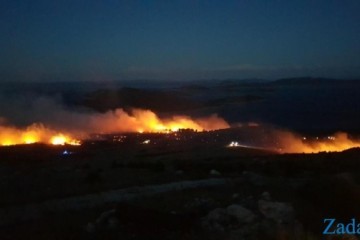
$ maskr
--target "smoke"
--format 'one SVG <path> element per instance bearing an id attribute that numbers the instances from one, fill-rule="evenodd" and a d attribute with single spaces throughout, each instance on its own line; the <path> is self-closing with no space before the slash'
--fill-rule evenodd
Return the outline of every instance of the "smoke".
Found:
<path id="1" fill-rule="evenodd" d="M 318 137 L 310 139 L 303 137 L 291 132 L 287 131 L 277 131 L 278 145 L 278 151 L 286 153 L 307 153 L 330 152 L 337 152 L 356 147 L 360 147 L 360 141 L 350 138 L 347 133 L 342 132 L 338 132 L 330 136 L 322 137 Z"/>
<path id="2" fill-rule="evenodd" d="M 120 108 L 103 113 L 96 112 L 83 108 L 71 108 L 64 105 L 60 96 L 48 97 L 40 96 L 32 96 L 31 100 L 26 96 L 19 96 L 15 98 L 0 98 L 0 145 L 8 145 L 38 142 L 53 143 L 77 143 L 75 139 L 85 139 L 93 133 L 140 132 L 161 132 L 176 131 L 180 129 L 192 129 L 198 131 L 223 129 L 231 127 L 228 123 L 216 114 L 200 118 L 191 118 L 190 116 L 178 115 L 166 118 L 161 118 L 151 110 L 133 109 L 126 111 Z M 315 138 L 307 138 L 291 131 L 279 129 L 268 125 L 251 122 L 247 124 L 237 124 L 236 126 L 241 128 L 244 141 L 252 141 L 247 144 L 254 146 L 269 149 L 282 153 L 313 153 L 325 151 L 341 151 L 355 147 L 360 147 L 360 141 L 352 139 L 345 133 L 339 132 L 330 136 Z"/>
<path id="3" fill-rule="evenodd" d="M 236 124 L 236 130 L 232 130 L 236 133 L 232 135 L 231 143 L 226 146 L 229 147 L 243 147 L 267 150 L 279 153 L 308 153 L 331 152 L 340 152 L 352 148 L 360 147 L 360 140 L 355 138 L 344 132 L 338 132 L 329 135 L 313 136 L 305 136 L 295 132 L 264 123 L 259 124 L 259 123 L 250 122 L 246 124 Z"/>
<path id="4" fill-rule="evenodd" d="M 282 129 L 266 124 L 257 124 L 257 127 L 252 123 L 245 127 L 241 127 L 246 129 L 243 138 L 247 137 L 253 141 L 244 143 L 257 147 L 267 149 L 281 153 L 307 153 L 330 152 L 339 152 L 351 148 L 360 147 L 360 141 L 352 138 L 345 132 L 336 132 L 336 133 L 324 136 L 304 136 L 289 130 Z"/>
<path id="5" fill-rule="evenodd" d="M 191 129 L 199 131 L 221 129 L 230 127 L 228 123 L 224 120 L 215 115 L 213 115 L 207 118 L 196 119 L 192 119 L 188 116 L 174 116 L 170 118 L 160 119 L 155 113 L 150 110 L 136 109 L 132 109 L 129 113 L 120 108 L 103 114 L 92 114 L 83 116 L 87 121 L 86 127 L 87 131 L 104 133 L 119 132 L 151 132 L 174 131 L 181 129 Z"/>
<path id="6" fill-rule="evenodd" d="M 42 96 L 34 98 L 25 102 L 21 99 L 17 99 L 13 102 L 11 110 L 7 112 L 7 116 L 0 116 L 0 143 L 7 145 L 20 143 L 45 142 L 50 142 L 54 135 L 64 135 L 68 139 L 76 138 L 81 139 L 85 139 L 92 133 L 136 132 L 159 132 L 176 131 L 180 129 L 192 129 L 198 131 L 222 129 L 230 127 L 226 121 L 216 115 L 198 119 L 193 119 L 188 116 L 183 116 L 179 115 L 162 119 L 150 110 L 138 109 L 132 109 L 128 112 L 121 108 L 103 113 L 94 112 L 84 108 L 70 108 L 63 105 L 60 97 L 51 98 Z M 3 106 L 5 101 L 1 101 Z"/>
<path id="7" fill-rule="evenodd" d="M 18 144 L 30 144 L 39 142 L 52 144 L 57 145 L 62 145 L 66 143 L 68 144 L 77 145 L 79 144 L 79 141 L 73 138 L 69 134 L 60 133 L 48 128 L 41 124 L 34 124 L 22 129 L 16 127 L 0 125 L 0 145 L 6 146 Z"/>

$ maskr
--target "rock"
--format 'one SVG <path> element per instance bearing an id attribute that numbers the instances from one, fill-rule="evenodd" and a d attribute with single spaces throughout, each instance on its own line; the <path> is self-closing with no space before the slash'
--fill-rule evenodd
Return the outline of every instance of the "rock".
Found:
<path id="1" fill-rule="evenodd" d="M 120 222 L 116 216 L 115 217 L 116 211 L 116 209 L 111 209 L 113 210 L 106 211 L 101 214 L 96 220 L 95 223 L 89 222 L 86 226 L 85 228 L 86 232 L 91 233 L 93 233 L 99 230 L 101 231 L 107 228 L 110 229 L 115 229 L 119 227 L 120 223 Z"/>
<path id="2" fill-rule="evenodd" d="M 175 170 L 175 166 L 173 164 L 169 163 L 165 163 L 164 170 L 169 173 L 177 172 Z"/>
<path id="3" fill-rule="evenodd" d="M 184 207 L 188 209 L 192 209 L 196 208 L 198 209 L 207 208 L 211 207 L 210 208 L 214 205 L 214 200 L 209 198 L 199 197 L 200 198 L 195 198 L 195 199 L 185 204 Z"/>
<path id="4" fill-rule="evenodd" d="M 279 223 L 274 221 L 270 219 L 263 219 L 259 224 L 259 232 L 261 232 L 263 236 L 261 237 L 264 239 L 289 239 L 293 240 L 314 239 L 319 239 L 317 238 L 312 237 L 307 233 L 309 232 L 304 231 L 302 224 L 296 220 L 290 223 Z"/>
<path id="5" fill-rule="evenodd" d="M 261 232 L 257 223 L 253 223 L 255 224 L 251 224 L 245 225 L 239 228 L 229 231 L 229 235 L 228 240 L 255 240 L 262 239 L 259 235 Z"/>
<path id="6" fill-rule="evenodd" d="M 101 214 L 100 217 L 97 218 L 96 223 L 97 225 L 100 224 L 106 223 L 109 218 L 115 215 L 116 211 L 116 209 L 111 209 L 113 210 L 106 211 Z"/>
<path id="7" fill-rule="evenodd" d="M 242 174 L 244 178 L 252 184 L 258 186 L 263 186 L 267 184 L 268 180 L 266 177 L 262 176 L 252 172 L 243 171 Z"/>
<path id="8" fill-rule="evenodd" d="M 259 210 L 266 218 L 274 220 L 279 223 L 290 222 L 294 221 L 294 210 L 292 206 L 286 203 L 280 202 L 274 202 L 263 200 L 259 200 L 258 202 L 258 206 Z"/>
<path id="9" fill-rule="evenodd" d="M 107 222 L 107 224 L 108 228 L 113 229 L 114 229 L 118 228 L 120 224 L 119 220 L 115 217 L 110 217 Z"/>
<path id="10" fill-rule="evenodd" d="M 229 206 L 226 208 L 228 215 L 229 215 L 235 218 L 239 224 L 245 223 L 249 223 L 253 222 L 256 217 L 251 211 L 239 205 L 234 204 Z"/>
<path id="11" fill-rule="evenodd" d="M 204 228 L 215 231 L 226 231 L 235 227 L 239 227 L 253 222 L 257 217 L 249 210 L 239 205 L 234 204 L 224 208 L 218 208 L 210 211 L 208 215 L 202 219 L 202 224 Z"/>
<path id="12" fill-rule="evenodd" d="M 235 199 L 239 198 L 240 194 L 238 193 L 234 193 L 232 196 L 233 199 Z"/>
<path id="13" fill-rule="evenodd" d="M 94 223 L 89 222 L 85 227 L 85 231 L 89 233 L 94 233 L 96 231 L 96 227 Z"/>
<path id="14" fill-rule="evenodd" d="M 211 221 L 223 222 L 227 222 L 229 219 L 228 213 L 225 209 L 221 208 L 218 208 L 213 210 L 208 214 L 207 219 Z"/>
<path id="15" fill-rule="evenodd" d="M 183 175 L 184 172 L 182 170 L 178 170 L 174 173 L 177 175 Z"/>
<path id="16" fill-rule="evenodd" d="M 220 172 L 214 169 L 213 169 L 208 173 L 211 175 L 215 176 L 219 176 L 222 174 Z"/>
<path id="17" fill-rule="evenodd" d="M 261 198 L 264 200 L 270 201 L 271 200 L 271 196 L 269 192 L 264 192 L 261 194 Z"/>
<path id="18" fill-rule="evenodd" d="M 206 217 L 202 219 L 202 226 L 207 229 L 211 230 L 220 231 L 224 231 L 226 226 L 231 223 L 231 218 L 228 214 L 226 210 L 222 208 L 218 208 L 213 210 L 206 216 Z"/>

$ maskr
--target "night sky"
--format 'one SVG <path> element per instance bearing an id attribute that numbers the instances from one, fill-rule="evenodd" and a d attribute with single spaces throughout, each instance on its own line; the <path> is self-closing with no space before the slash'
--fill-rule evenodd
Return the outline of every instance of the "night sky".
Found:
<path id="1" fill-rule="evenodd" d="M 139 79 L 153 79 L 182 80 L 222 78 L 275 78 L 304 76 L 342 78 L 360 78 L 360 1 L 341 0 L 258 1 L 184 0 L 180 1 L 92 0 L 27 0 L 2 0 L 0 4 L 0 81 L 67 81 Z"/>

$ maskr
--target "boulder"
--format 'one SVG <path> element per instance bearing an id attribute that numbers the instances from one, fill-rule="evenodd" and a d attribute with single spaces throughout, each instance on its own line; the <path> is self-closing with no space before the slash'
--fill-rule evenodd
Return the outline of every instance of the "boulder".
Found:
<path id="1" fill-rule="evenodd" d="M 94 223 L 89 222 L 85 227 L 85 231 L 89 233 L 94 233 L 96 231 L 96 227 Z"/>
<path id="2" fill-rule="evenodd" d="M 96 224 L 99 225 L 107 222 L 110 217 L 113 217 L 116 213 L 116 209 L 111 209 L 113 210 L 106 211 L 101 214 L 96 220 Z"/>
<path id="3" fill-rule="evenodd" d="M 115 217 L 111 217 L 107 220 L 107 224 L 108 228 L 113 229 L 117 229 L 115 228 L 119 227 L 120 223 L 118 219 Z"/>
<path id="4" fill-rule="evenodd" d="M 274 220 L 279 223 L 293 222 L 294 218 L 294 211 L 293 207 L 289 204 L 281 202 L 274 202 L 263 200 L 259 200 L 258 202 L 258 206 L 259 210 L 264 216 L 266 218 Z"/>
<path id="5" fill-rule="evenodd" d="M 239 198 L 240 194 L 238 193 L 234 193 L 232 196 L 233 199 L 235 199 Z"/>
<path id="6" fill-rule="evenodd" d="M 271 200 L 271 196 L 269 192 L 266 191 L 261 194 L 261 198 L 264 200 L 270 201 Z"/>
<path id="7" fill-rule="evenodd" d="M 221 208 L 217 208 L 208 213 L 208 215 L 202 219 L 202 226 L 208 230 L 223 231 L 225 230 L 227 225 L 229 225 L 231 221 L 231 217 L 230 217 L 225 209 Z"/>
<path id="8" fill-rule="evenodd" d="M 215 176 L 219 176 L 222 174 L 220 172 L 214 169 L 213 169 L 208 173 L 211 175 Z"/>
<path id="9" fill-rule="evenodd" d="M 178 170 L 174 173 L 177 175 L 183 175 L 185 173 L 181 170 Z"/>
<path id="10" fill-rule="evenodd" d="M 242 174 L 245 180 L 249 181 L 252 184 L 256 186 L 263 186 L 267 184 L 268 184 L 268 179 L 265 177 L 261 175 L 251 172 L 243 171 Z"/>
<path id="11" fill-rule="evenodd" d="M 207 216 L 202 219 L 202 226 L 210 230 L 220 231 L 224 231 L 232 228 L 242 226 L 253 222 L 257 217 L 249 210 L 239 205 L 234 204 L 224 208 L 218 208 L 213 210 L 209 212 Z"/>
<path id="12" fill-rule="evenodd" d="M 254 221 L 256 217 L 251 211 L 239 205 L 235 204 L 228 206 L 226 210 L 227 210 L 227 214 L 235 218 L 239 224 L 246 223 L 250 223 Z"/>

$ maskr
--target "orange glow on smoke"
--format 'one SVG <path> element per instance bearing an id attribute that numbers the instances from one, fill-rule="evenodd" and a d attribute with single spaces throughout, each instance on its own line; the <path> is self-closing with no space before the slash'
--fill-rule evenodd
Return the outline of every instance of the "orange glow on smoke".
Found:
<path id="1" fill-rule="evenodd" d="M 198 131 L 209 130 L 212 129 L 206 129 L 194 120 L 186 116 L 175 116 L 171 118 L 167 119 L 161 119 L 153 112 L 149 110 L 143 110 L 137 109 L 133 111 L 131 116 L 135 118 L 134 125 L 141 125 L 138 131 L 149 132 L 166 132 L 173 131 L 171 132 L 177 131 L 180 129 L 190 129 Z M 219 128 L 224 127 L 230 127 L 227 125 L 223 126 L 219 126 Z"/>
<path id="2" fill-rule="evenodd" d="M 263 150 L 280 153 L 308 153 L 331 152 L 341 152 L 348 149 L 355 148 L 360 148 L 360 139 L 356 139 L 349 137 L 347 133 L 339 132 L 329 136 L 315 137 L 304 137 L 290 131 L 277 129 L 270 126 L 266 126 L 258 129 L 260 131 L 248 131 L 240 139 L 232 139 L 226 147 L 231 148 L 247 148 Z M 246 138 L 251 139 L 251 141 L 247 141 Z"/>
<path id="3" fill-rule="evenodd" d="M 141 133 L 148 132 L 167 133 L 177 131 L 181 129 L 191 129 L 197 131 L 214 130 L 228 128 L 229 124 L 220 117 L 213 115 L 207 118 L 193 119 L 187 116 L 175 116 L 162 119 L 150 110 L 133 109 L 129 114 L 122 109 L 116 109 L 115 111 L 111 111 L 102 114 L 96 113 L 88 115 L 81 115 L 78 121 L 85 124 L 77 124 L 75 128 L 70 125 L 64 126 L 67 129 L 76 129 L 74 130 L 63 130 L 59 131 L 48 128 L 41 124 L 33 124 L 25 128 L 19 128 L 0 124 L 0 145 L 5 146 L 21 144 L 44 143 L 56 145 L 63 145 L 67 144 L 76 145 L 80 145 L 80 141 L 73 136 L 87 136 L 93 133 L 137 132 Z"/>
<path id="4" fill-rule="evenodd" d="M 229 124 L 221 118 L 215 115 L 205 118 L 201 118 L 193 119 L 188 116 L 183 116 L 179 115 L 166 118 L 161 118 L 153 112 L 149 110 L 137 109 L 133 109 L 130 113 L 126 112 L 122 109 L 118 109 L 102 114 L 98 114 L 90 117 L 88 121 L 93 132 L 105 133 L 122 132 L 136 132 L 140 133 L 147 132 L 156 132 L 165 133 L 177 131 L 181 129 L 191 129 L 197 131 L 205 131 L 229 128 Z"/>
<path id="5" fill-rule="evenodd" d="M 63 144 L 79 145 L 80 143 L 79 141 L 73 138 L 68 135 L 60 134 L 55 131 L 45 127 L 41 124 L 34 124 L 24 129 L 14 127 L 4 126 L 0 126 L 0 145 L 5 146 L 23 144 L 44 143 L 48 143 L 56 145 L 65 145 Z"/>
<path id="6" fill-rule="evenodd" d="M 63 135 L 64 134 L 59 134 L 54 136 L 50 139 L 50 143 L 53 145 L 63 145 L 67 144 L 72 145 L 80 145 L 80 141 L 78 140 L 72 139 L 71 137 Z"/>
<path id="7" fill-rule="evenodd" d="M 352 148 L 360 147 L 360 141 L 349 138 L 347 133 L 340 132 L 326 138 L 317 138 L 309 140 L 305 138 L 302 138 L 293 134 L 289 132 L 281 132 L 279 136 L 281 140 L 280 143 L 279 151 L 285 153 L 307 153 L 330 152 L 340 152 Z"/>

